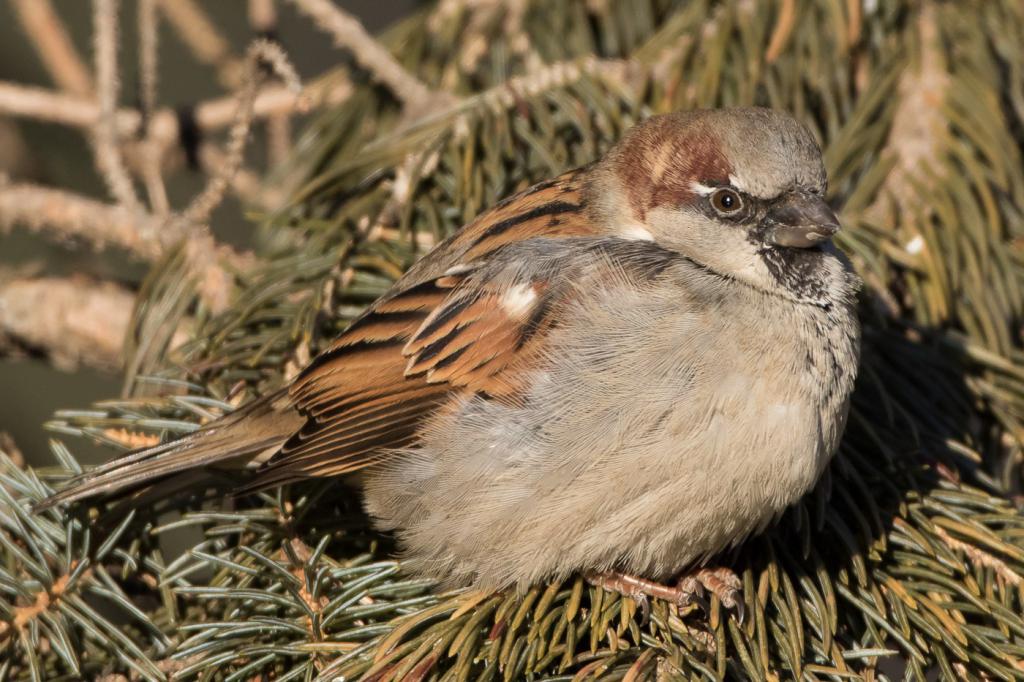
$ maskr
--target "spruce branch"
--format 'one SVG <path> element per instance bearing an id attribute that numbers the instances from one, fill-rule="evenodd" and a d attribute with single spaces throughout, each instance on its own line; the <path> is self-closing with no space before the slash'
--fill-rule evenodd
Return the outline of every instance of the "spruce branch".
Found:
<path id="1" fill-rule="evenodd" d="M 889 133 L 889 146 L 896 158 L 886 182 L 887 189 L 867 212 L 869 216 L 883 219 L 894 210 L 912 210 L 917 183 L 926 177 L 926 169 L 940 167 L 943 144 L 949 134 L 947 122 L 936 105 L 947 97 L 951 81 L 939 44 L 940 38 L 935 6 L 930 2 L 924 4 L 918 18 L 918 32 L 920 39 L 914 61 L 914 68 L 908 69 L 901 77 L 898 87 L 900 98 Z"/>
<path id="2" fill-rule="evenodd" d="M 195 480 L 176 520 L 115 533 L 108 554 L 158 580 L 137 607 L 152 624 L 179 636 L 168 646 L 140 626 L 131 630 L 132 651 L 90 619 L 68 622 L 68 639 L 94 627 L 88 657 L 124 674 L 151 664 L 179 679 L 270 677 L 276 679 L 753 679 L 1021 679 L 1024 642 L 1020 582 L 1024 559 L 1019 506 L 1024 377 L 1020 330 L 1024 267 L 1019 248 L 1024 202 L 1020 154 L 1024 16 L 1018 3 L 805 3 L 791 16 L 785 3 L 641 2 L 531 3 L 510 34 L 501 3 L 449 1 L 391 31 L 381 45 L 421 83 L 437 83 L 466 97 L 410 121 L 382 89 L 350 84 L 346 101 L 320 115 L 296 146 L 292 170 L 305 180 L 286 207 L 269 220 L 260 260 L 241 275 L 237 300 L 204 320 L 195 342 L 145 371 L 166 395 L 126 398 L 60 414 L 48 425 L 65 438 L 105 442 L 118 449 L 186 432 L 275 386 L 382 292 L 420 252 L 502 197 L 562 170 L 593 161 L 642 115 L 686 107 L 760 103 L 792 111 L 813 129 L 826 149 L 831 199 L 843 207 L 843 247 L 866 278 L 864 361 L 841 452 L 818 487 L 774 527 L 725 559 L 742 575 L 747 619 L 739 624 L 713 600 L 708 611 L 678 612 L 657 600 L 644 621 L 634 603 L 575 578 L 519 594 L 439 593 L 408 576 L 339 481 L 317 481 L 227 503 L 201 493 Z M 892 131 L 910 121 L 906 108 L 926 44 L 945 73 L 929 123 L 916 130 L 931 151 L 928 174 L 907 174 L 907 205 L 879 225 L 870 209 L 885 196 L 903 138 Z M 181 256 L 162 261 L 144 304 L 171 309 L 181 301 Z M 13 659 L 18 669 L 76 670 L 74 657 L 28 651 L 18 639 Z M 152 538 L 194 532 L 190 551 L 164 565 Z M 901 234 L 919 228 L 932 265 L 907 252 Z M 33 605 L 48 578 L 18 596 L 17 609 Z M 58 447 L 63 469 L 47 481 L 57 482 L 77 467 Z M 463 39 L 483 46 L 466 62 Z M 0 548 L 6 566 L 24 548 Z M 156 503 L 169 505 L 170 487 L 159 488 Z M 135 335 L 145 343 L 159 336 L 147 327 Z M 52 516 L 56 529 L 67 528 L 75 519 Z M 518 31 L 529 37 L 530 51 L 520 50 Z M 451 14 L 430 26 L 441 7 Z"/>
<path id="3" fill-rule="evenodd" d="M 329 0 L 291 0 L 299 10 L 310 16 L 319 28 L 333 36 L 335 44 L 350 51 L 358 64 L 389 89 L 406 107 L 420 115 L 437 106 L 442 106 L 450 99 L 445 94 L 435 92 L 404 68 L 383 45 L 368 34 L 358 20 L 336 6 Z"/>

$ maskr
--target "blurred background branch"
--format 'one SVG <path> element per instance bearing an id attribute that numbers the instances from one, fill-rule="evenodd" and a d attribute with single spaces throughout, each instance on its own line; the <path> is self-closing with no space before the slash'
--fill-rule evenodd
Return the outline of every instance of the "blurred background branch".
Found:
<path id="1" fill-rule="evenodd" d="M 215 311 L 227 304 L 234 275 L 252 266 L 251 237 L 240 207 L 273 212 L 288 198 L 283 183 L 266 183 L 268 172 L 286 160 L 293 146 L 294 118 L 343 102 L 353 90 L 347 72 L 331 66 L 328 43 L 302 39 L 299 53 L 306 66 L 316 65 L 304 88 L 275 39 L 281 35 L 281 17 L 275 0 L 253 0 L 246 9 L 220 8 L 215 19 L 200 2 L 99 0 L 87 8 L 42 0 L 10 0 L 9 9 L 14 20 L 6 29 L 25 36 L 21 54 L 0 60 L 10 65 L 38 59 L 51 86 L 5 79 L 0 67 L 0 175 L 0 219 L 0 233 L 7 234 L 7 249 L 0 248 L 0 266 L 32 262 L 61 281 L 83 266 L 100 291 L 107 282 L 125 292 L 137 291 L 145 271 L 138 267 L 158 263 L 181 238 L 206 231 L 210 214 L 221 205 L 226 191 L 238 198 L 230 213 L 221 213 L 219 236 L 209 235 L 190 246 L 206 306 Z M 47 141 L 45 125 L 63 126 L 92 141 L 96 169 L 117 202 L 104 203 L 93 180 L 43 185 L 38 170 L 48 157 L 25 145 L 17 120 L 29 124 L 32 138 Z M 0 348 L 0 376 L 16 375 L 49 358 L 60 372 L 70 368 L 58 346 L 68 344 L 67 354 L 104 373 L 115 373 L 121 365 L 108 355 L 80 353 L 80 337 L 58 334 L 47 337 L 48 352 L 28 358 L 9 344 Z M 86 156 L 67 153 L 81 147 L 63 148 L 59 176 L 88 174 Z M 54 309 L 38 311 L 37 319 L 53 319 L 67 301 L 56 295 L 52 302 L 36 297 L 34 304 Z M 56 407 L 42 390 L 28 405 L 40 416 Z M 371 18 L 378 27 L 409 7 L 399 3 Z M 285 32 L 308 31 L 300 14 L 286 13 Z M 134 306 L 130 297 L 108 297 L 108 306 L 123 305 L 119 317 L 131 316 Z M 205 81 L 227 93 L 181 97 Z M 100 392 L 107 383 L 81 374 L 83 388 Z M 126 107 L 119 83 L 125 82 L 136 104 Z M 237 47 L 247 31 L 251 36 L 249 58 Z M 111 325 L 106 335 L 128 334 L 128 324 Z M 71 32 L 67 26 L 84 27 L 88 16 L 94 30 Z M 66 255 L 90 261 L 67 267 Z M 77 380 L 49 373 L 53 384 Z M 199 66 L 182 79 L 182 63 Z M 95 63 L 89 66 L 82 51 L 93 53 Z M 166 104 L 167 89 L 178 103 Z M 160 39 L 167 32 L 177 45 Z M 32 444 L 38 438 L 20 433 Z M 54 244 L 52 252 L 38 240 Z M 250 130 L 259 123 L 257 138 Z M 217 143 L 226 134 L 225 147 Z"/>

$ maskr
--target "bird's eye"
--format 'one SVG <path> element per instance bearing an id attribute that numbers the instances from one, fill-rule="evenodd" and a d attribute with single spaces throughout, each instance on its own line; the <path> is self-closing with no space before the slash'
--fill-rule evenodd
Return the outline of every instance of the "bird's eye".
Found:
<path id="1" fill-rule="evenodd" d="M 735 190 L 728 188 L 719 188 L 711 195 L 710 199 L 712 207 L 721 214 L 734 214 L 742 208 L 742 201 L 740 196 Z"/>

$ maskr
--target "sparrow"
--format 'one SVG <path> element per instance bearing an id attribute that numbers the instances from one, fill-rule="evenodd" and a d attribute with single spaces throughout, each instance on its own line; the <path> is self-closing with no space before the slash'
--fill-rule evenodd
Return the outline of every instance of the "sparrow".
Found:
<path id="1" fill-rule="evenodd" d="M 598 162 L 540 183 L 498 203 L 425 255 L 286 386 L 178 439 L 132 453 L 86 472 L 39 505 L 43 507 L 134 487 L 193 468 L 243 466 L 252 471 L 251 490 L 318 476 L 358 475 L 366 509 L 379 529 L 397 534 L 407 570 L 456 586 L 524 589 L 539 582 L 582 573 L 598 584 L 637 597 L 653 595 L 685 603 L 705 586 L 735 605 L 738 586 L 732 572 L 708 568 L 710 559 L 763 529 L 813 486 L 838 447 L 858 366 L 860 328 L 854 309 L 859 280 L 831 240 L 841 226 L 824 198 L 827 173 L 812 133 L 786 113 L 758 108 L 690 111 L 652 117 L 633 128 Z M 666 581 L 690 570 L 675 587 Z"/>

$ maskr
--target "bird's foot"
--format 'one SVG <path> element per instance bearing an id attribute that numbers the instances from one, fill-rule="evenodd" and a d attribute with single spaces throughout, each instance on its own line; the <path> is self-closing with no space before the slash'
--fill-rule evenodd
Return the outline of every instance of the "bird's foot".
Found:
<path id="1" fill-rule="evenodd" d="M 738 619 L 742 622 L 744 615 L 744 606 L 742 598 L 742 583 L 736 574 L 726 567 L 700 569 L 681 578 L 674 587 L 634 576 L 614 571 L 590 574 L 586 577 L 590 583 L 607 590 L 616 592 L 635 600 L 640 608 L 645 622 L 649 614 L 648 598 L 653 597 L 675 604 L 681 613 L 691 606 L 695 604 L 708 611 L 708 604 L 705 598 L 705 591 L 710 592 L 718 597 L 722 605 L 735 611 Z"/>
<path id="2" fill-rule="evenodd" d="M 676 587 L 684 592 L 699 592 L 702 596 L 705 590 L 717 596 L 721 604 L 727 609 L 734 611 L 739 622 L 743 623 L 745 612 L 741 579 L 730 569 L 726 567 L 716 567 L 712 568 L 702 568 L 683 576 Z"/>
<path id="3" fill-rule="evenodd" d="M 646 624 L 650 614 L 649 598 L 652 597 L 673 603 L 681 613 L 691 605 L 697 604 L 705 608 L 703 585 L 699 581 L 687 582 L 682 581 L 674 587 L 616 571 L 589 574 L 587 578 L 590 583 L 606 590 L 616 592 L 633 599 L 641 610 L 642 620 Z"/>

